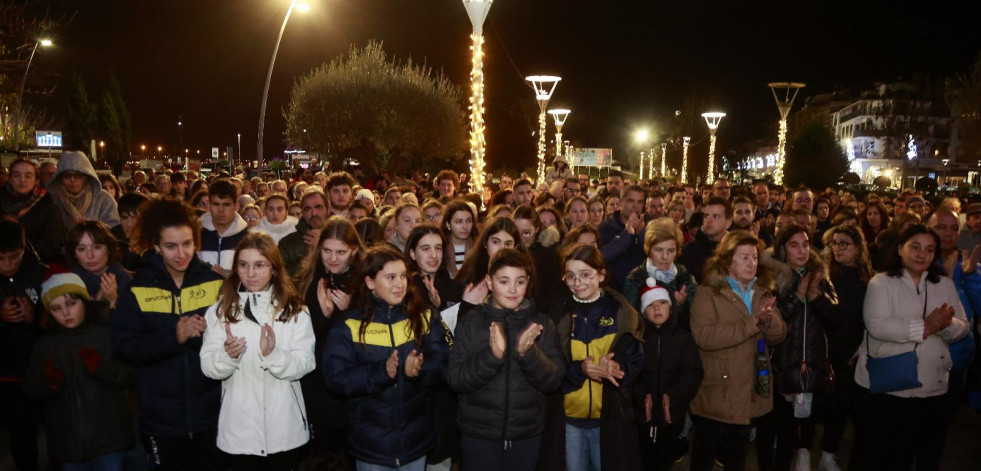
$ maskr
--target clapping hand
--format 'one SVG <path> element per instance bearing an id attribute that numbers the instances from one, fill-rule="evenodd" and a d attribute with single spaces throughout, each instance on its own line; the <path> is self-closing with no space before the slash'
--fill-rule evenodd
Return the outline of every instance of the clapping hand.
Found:
<path id="1" fill-rule="evenodd" d="M 386 371 L 390 378 L 394 379 L 397 375 L 399 362 L 398 354 L 398 350 L 393 350 L 391 354 L 388 358 L 386 362 Z"/>
<path id="2" fill-rule="evenodd" d="M 267 323 L 262 326 L 260 337 L 260 350 L 263 357 L 269 356 L 275 348 L 276 340 L 274 331 L 271 325 Z"/>
<path id="3" fill-rule="evenodd" d="M 964 255 L 964 259 L 962 263 L 962 269 L 964 274 L 972 273 L 976 270 L 978 265 L 981 264 L 981 244 L 975 246 L 969 255 L 965 250 Z M 948 271 L 948 273 L 952 273 L 952 271 Z"/>
<path id="4" fill-rule="evenodd" d="M 687 290 L 687 286 L 683 286 L 674 292 L 674 297 L 677 305 L 683 305 L 686 300 L 688 295 Z"/>
<path id="5" fill-rule="evenodd" d="M 623 378 L 625 374 L 621 369 L 619 363 L 613 360 L 615 353 L 612 352 L 600 358 L 599 367 L 602 372 L 603 377 L 610 381 L 614 386 L 619 387 L 619 383 L 616 381 Z"/>
<path id="6" fill-rule="evenodd" d="M 543 326 L 541 324 L 531 323 L 522 333 L 519 337 L 516 347 L 518 354 L 522 356 L 528 352 L 533 347 L 536 340 L 541 334 L 543 330 Z"/>
<path id="7" fill-rule="evenodd" d="M 423 283 L 426 288 L 428 293 L 429 299 L 433 306 L 440 307 L 441 305 L 441 299 L 439 294 L 434 284 L 434 277 L 431 275 L 422 275 L 422 279 Z"/>
<path id="8" fill-rule="evenodd" d="M 419 376 L 424 360 L 423 354 L 413 349 L 406 358 L 405 365 L 405 373 L 407 377 L 412 378 Z"/>
<path id="9" fill-rule="evenodd" d="M 944 303 L 944 304 L 934 309 L 928 317 L 924 321 L 924 329 L 923 338 L 925 339 L 930 335 L 934 334 L 944 329 L 951 324 L 956 311 L 953 306 Z"/>
<path id="10" fill-rule="evenodd" d="M 176 335 L 179 344 L 184 344 L 189 338 L 200 337 L 207 327 L 206 321 L 199 315 L 195 315 L 183 316 L 178 320 L 176 327 Z"/>
<path id="11" fill-rule="evenodd" d="M 489 345 L 494 356 L 499 359 L 502 359 L 507 347 L 506 341 L 502 329 L 501 324 L 497 322 L 492 322 L 489 328 Z"/>
<path id="12" fill-rule="evenodd" d="M 111 308 L 115 308 L 118 297 L 116 278 L 114 274 L 106 272 L 100 278 L 100 290 L 95 297 L 95 300 L 108 301 Z"/>
<path id="13" fill-rule="evenodd" d="M 480 282 L 475 284 L 471 283 L 465 287 L 462 299 L 471 304 L 476 305 L 482 303 L 487 296 L 488 292 L 488 284 Z"/>
<path id="14" fill-rule="evenodd" d="M 246 348 L 246 339 L 243 337 L 234 337 L 231 332 L 229 323 L 225 323 L 225 327 L 226 339 L 224 343 L 224 348 L 229 357 L 237 360 Z"/>
<path id="15" fill-rule="evenodd" d="M 771 318 L 772 320 L 772 309 L 775 303 L 776 299 L 772 294 L 766 294 L 762 301 L 759 312 L 753 315 L 756 324 L 763 332 L 769 329 Z"/>

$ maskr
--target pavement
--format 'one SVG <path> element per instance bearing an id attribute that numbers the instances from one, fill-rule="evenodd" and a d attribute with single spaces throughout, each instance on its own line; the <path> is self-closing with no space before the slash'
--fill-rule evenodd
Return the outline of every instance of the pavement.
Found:
<path id="1" fill-rule="evenodd" d="M 981 470 L 981 414 L 975 413 L 963 404 L 958 411 L 950 427 L 940 471 L 968 471 Z M 8 445 L 9 433 L 6 424 L 0 424 L 0 471 L 11 471 L 15 470 Z M 846 467 L 853 441 L 853 430 L 850 424 L 845 433 L 838 458 L 842 469 Z M 819 442 L 822 431 L 819 425 L 815 435 L 815 446 L 811 454 L 813 470 L 818 471 L 817 462 L 820 456 Z M 755 447 L 751 444 L 747 461 L 746 471 L 759 471 L 756 460 Z M 672 471 L 686 471 L 691 469 L 687 454 L 685 460 L 673 466 Z M 42 429 L 39 433 L 39 446 L 43 454 L 45 449 L 44 434 Z M 40 470 L 47 470 L 47 459 L 42 456 Z M 718 466 L 715 470 L 723 470 Z"/>

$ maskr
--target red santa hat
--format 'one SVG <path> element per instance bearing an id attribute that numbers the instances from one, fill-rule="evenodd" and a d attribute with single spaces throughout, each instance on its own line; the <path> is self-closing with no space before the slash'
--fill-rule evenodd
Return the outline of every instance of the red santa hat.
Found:
<path id="1" fill-rule="evenodd" d="M 648 277 L 646 281 L 646 286 L 643 287 L 641 291 L 640 302 L 640 311 L 642 312 L 651 304 L 656 301 L 661 300 L 670 302 L 670 296 L 667 290 L 662 286 L 658 285 L 656 279 L 652 277 Z"/>

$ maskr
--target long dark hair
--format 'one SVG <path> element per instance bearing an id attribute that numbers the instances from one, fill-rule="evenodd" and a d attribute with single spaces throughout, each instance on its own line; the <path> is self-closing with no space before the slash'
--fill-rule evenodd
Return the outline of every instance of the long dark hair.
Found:
<path id="1" fill-rule="evenodd" d="M 367 250 L 364 259 L 356 276 L 355 288 L 352 298 L 360 310 L 362 316 L 359 332 L 360 343 L 364 346 L 366 331 L 370 323 L 374 321 L 375 309 L 375 302 L 364 278 L 375 278 L 388 262 L 402 262 L 408 270 L 408 262 L 404 254 L 389 246 L 379 245 Z M 424 336 L 429 329 L 429 320 L 423 315 L 427 305 L 413 284 L 407 280 L 406 294 L 401 304 L 408 322 L 408 329 L 413 335 L 416 347 L 421 348 L 424 344 Z"/>
<path id="2" fill-rule="evenodd" d="M 238 290 L 241 283 L 241 278 L 238 272 L 238 263 L 241 252 L 247 249 L 255 249 L 270 262 L 272 297 L 272 302 L 275 309 L 280 311 L 276 321 L 287 322 L 296 318 L 304 308 L 304 301 L 297 293 L 287 274 L 283 260 L 276 244 L 268 234 L 255 232 L 249 232 L 239 243 L 236 248 L 231 273 L 220 289 L 219 304 L 216 314 L 218 318 L 228 323 L 238 323 L 238 314 L 241 308 Z"/>
<path id="3" fill-rule="evenodd" d="M 477 241 L 468 251 L 456 279 L 462 283 L 480 282 L 488 272 L 490 257 L 486 248 L 486 244 L 492 235 L 502 232 L 508 233 L 514 239 L 515 249 L 527 254 L 526 249 L 521 245 L 519 232 L 516 225 L 512 219 L 504 217 L 497 217 L 487 223 L 481 232 Z"/>
<path id="4" fill-rule="evenodd" d="M 435 235 L 439 237 L 445 248 L 446 240 L 441 231 L 435 225 L 429 224 L 423 224 L 413 228 L 408 237 L 404 251 L 405 256 L 408 262 L 408 268 L 411 274 L 417 274 L 421 272 L 417 262 L 411 257 L 410 252 L 416 249 L 422 238 L 428 235 Z M 445 269 L 442 263 L 440 269 Z M 445 252 L 443 256 L 445 257 Z"/>
<path id="5" fill-rule="evenodd" d="M 808 236 L 809 246 L 812 242 L 807 229 L 797 224 L 789 224 L 781 229 L 781 230 L 776 236 L 773 243 L 773 253 L 774 257 L 781 262 L 787 263 L 787 253 L 786 246 L 792 237 L 800 233 L 803 233 Z"/>
<path id="6" fill-rule="evenodd" d="M 902 277 L 904 266 L 899 251 L 906 242 L 918 235 L 925 234 L 929 235 L 933 238 L 935 245 L 935 251 L 933 263 L 928 266 L 926 274 L 927 281 L 936 284 L 946 273 L 943 267 L 940 248 L 941 242 L 938 234 L 932 230 L 921 224 L 916 224 L 909 227 L 901 233 L 899 238 L 889 250 L 885 264 L 882 271 L 886 273 L 891 277 Z"/>
<path id="7" fill-rule="evenodd" d="M 336 215 L 328 218 L 324 226 L 321 230 L 315 246 L 311 249 L 309 254 L 303 259 L 300 269 L 296 277 L 296 284 L 302 293 L 306 293 L 312 283 L 327 272 L 320 255 L 321 247 L 326 240 L 333 239 L 340 241 L 349 247 L 352 252 L 350 262 L 351 268 L 357 267 L 364 253 L 364 244 L 357 232 L 355 227 L 348 219 Z"/>

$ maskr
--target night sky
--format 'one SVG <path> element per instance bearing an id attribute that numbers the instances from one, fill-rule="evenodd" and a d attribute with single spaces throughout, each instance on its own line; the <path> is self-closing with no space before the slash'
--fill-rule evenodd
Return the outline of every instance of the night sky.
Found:
<path id="1" fill-rule="evenodd" d="M 485 25 L 488 165 L 519 167 L 534 165 L 538 108 L 523 76 L 535 74 L 562 75 L 550 106 L 572 109 L 563 135 L 581 147 L 612 147 L 617 160 L 636 154 L 631 139 L 634 130 L 670 117 L 694 92 L 704 107 L 728 112 L 717 135 L 723 148 L 775 135 L 777 113 L 767 81 L 806 81 L 797 109 L 805 96 L 925 73 L 938 80 L 968 70 L 981 47 L 976 11 L 929 1 L 913 7 L 858 5 L 872 2 L 806 2 L 811 5 L 781 6 L 805 2 L 679 2 L 603 0 L 496 0 Z M 53 12 L 78 12 L 71 25 L 53 35 L 58 47 L 41 52 L 35 63 L 41 72 L 78 70 L 92 94 L 102 94 L 111 68 L 118 74 L 133 118 L 133 148 L 179 145 L 178 116 L 183 120 L 183 147 L 209 152 L 210 147 L 235 145 L 236 133 L 241 133 L 244 157 L 254 158 L 260 100 L 269 58 L 289 0 L 146 0 L 78 1 L 49 1 Z M 441 70 L 466 91 L 469 84 L 469 20 L 460 0 L 311 0 L 312 10 L 292 17 L 283 39 L 270 91 L 265 134 L 266 157 L 278 155 L 284 144 L 282 111 L 294 79 L 315 67 L 373 39 L 383 41 L 386 52 L 400 60 L 411 58 Z M 696 123 L 693 139 L 702 143 L 707 133 L 704 123 Z M 549 119 L 549 137 L 555 131 Z"/>

